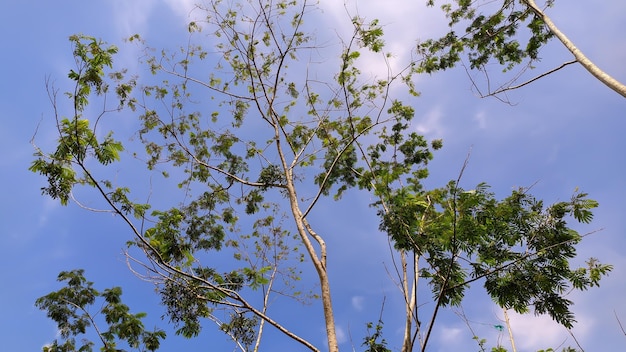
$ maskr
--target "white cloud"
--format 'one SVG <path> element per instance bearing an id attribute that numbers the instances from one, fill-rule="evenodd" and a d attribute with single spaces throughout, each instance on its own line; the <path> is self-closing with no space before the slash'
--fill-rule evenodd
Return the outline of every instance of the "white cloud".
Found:
<path id="1" fill-rule="evenodd" d="M 453 350 L 457 350 L 464 345 L 466 346 L 466 341 L 463 336 L 467 331 L 460 327 L 450 326 L 444 326 L 439 327 L 438 334 L 438 343 L 440 350 L 444 351 Z"/>
<path id="2" fill-rule="evenodd" d="M 351 300 L 352 306 L 355 310 L 360 311 L 362 311 L 364 307 L 364 302 L 365 300 L 363 296 L 353 296 Z"/>
<path id="3" fill-rule="evenodd" d="M 136 33 L 144 33 L 149 21 L 148 21 L 154 7 L 157 3 L 155 1 L 145 0 L 136 0 L 132 1 L 118 0 L 113 2 L 114 20 L 114 27 L 122 36 L 127 37 Z"/>
<path id="4" fill-rule="evenodd" d="M 348 341 L 348 337 L 346 333 L 342 327 L 340 326 L 336 326 L 336 330 L 337 340 L 339 344 L 344 343 Z"/>
<path id="5" fill-rule="evenodd" d="M 186 20 L 184 21 L 189 21 L 194 19 L 193 15 L 194 15 L 193 11 L 197 6 L 198 0 L 163 0 L 171 9 L 174 14 Z"/>
<path id="6" fill-rule="evenodd" d="M 508 312 L 512 331 L 517 348 L 521 350 L 535 350 L 551 348 L 555 348 L 565 342 L 566 345 L 574 345 L 574 341 L 572 341 L 570 336 L 565 328 L 554 321 L 547 315 L 536 316 L 532 314 L 518 314 L 512 311 Z M 585 321 L 585 326 L 577 326 L 577 338 L 585 338 L 586 332 L 591 329 L 594 324 L 593 319 L 582 317 L 577 317 Z"/>
<path id="7" fill-rule="evenodd" d="M 444 129 L 442 125 L 441 121 L 443 114 L 441 110 L 440 106 L 433 106 L 423 117 L 418 120 L 420 122 L 416 124 L 416 130 L 417 132 L 426 136 L 433 135 L 431 136 L 442 137 Z"/>
<path id="8" fill-rule="evenodd" d="M 478 123 L 478 127 L 481 129 L 486 129 L 487 127 L 487 115 L 485 111 L 483 110 L 482 110 L 475 114 L 473 119 Z"/>
<path id="9" fill-rule="evenodd" d="M 476 334 L 480 339 L 485 339 L 487 348 L 498 346 L 511 349 L 511 343 L 507 327 L 501 309 L 492 303 L 494 315 L 483 316 L 477 320 L 468 320 L 472 328 L 472 332 L 464 323 L 453 324 L 437 323 L 436 328 L 437 347 L 441 351 L 464 350 L 470 350 L 477 346 L 477 341 L 472 341 L 472 333 Z M 558 350 L 566 346 L 577 346 L 571 337 L 567 330 L 546 315 L 535 316 L 534 314 L 518 314 L 513 311 L 508 311 L 509 319 L 515 345 L 518 351 L 534 351 L 551 348 Z M 574 331 L 576 338 L 580 341 L 585 340 L 590 334 L 597 322 L 583 314 L 577 313 L 577 319 L 585 322 L 584 326 L 577 324 Z"/>
<path id="10" fill-rule="evenodd" d="M 387 65 L 383 60 L 383 54 L 362 51 L 358 64 L 365 76 L 370 75 L 377 77 L 387 77 L 389 70 L 394 74 L 398 74 L 411 61 L 415 46 L 420 38 L 430 38 L 441 32 L 445 27 L 445 23 L 432 14 L 440 15 L 443 13 L 437 9 L 427 8 L 423 2 L 416 1 L 408 2 L 400 0 L 378 1 L 348 1 L 320 0 L 320 6 L 325 22 L 334 30 L 340 38 L 347 41 L 351 38 L 354 28 L 350 19 L 357 16 L 367 22 L 377 19 L 384 30 L 385 52 L 393 54 L 388 58 Z"/>

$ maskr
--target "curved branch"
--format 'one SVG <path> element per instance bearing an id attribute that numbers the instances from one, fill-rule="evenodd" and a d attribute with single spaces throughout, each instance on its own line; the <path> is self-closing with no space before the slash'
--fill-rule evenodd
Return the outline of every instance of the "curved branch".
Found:
<path id="1" fill-rule="evenodd" d="M 566 62 L 557 67 L 552 69 L 537 76 L 523 83 L 513 86 L 511 86 L 496 90 L 496 91 L 487 95 L 488 96 L 499 94 L 506 91 L 511 90 L 517 89 L 529 84 L 541 78 L 557 71 L 563 68 L 568 65 L 578 62 L 577 60 L 572 60 L 567 62 Z"/>
<path id="2" fill-rule="evenodd" d="M 489 77 L 485 69 L 483 70 L 487 81 L 487 91 L 484 95 L 474 80 L 470 77 L 471 83 L 476 90 L 480 98 L 493 97 L 501 101 L 510 105 L 515 105 L 505 98 L 497 97 L 500 95 L 509 91 L 519 89 L 540 79 L 566 67 L 567 66 L 579 62 L 576 60 L 571 60 L 566 62 L 565 62 L 558 66 L 534 77 L 520 84 L 512 85 L 513 83 L 517 82 L 520 77 L 528 67 L 525 68 L 511 80 L 493 91 L 491 91 Z M 469 69 L 463 64 L 467 74 L 470 76 Z"/>
<path id="3" fill-rule="evenodd" d="M 370 125 L 370 126 L 351 138 L 340 151 L 334 159 L 324 177 L 315 196 L 305 211 L 302 215 L 303 219 L 307 216 L 322 195 L 325 187 L 332 172 L 342 156 L 357 140 L 361 136 L 379 124 L 377 123 Z"/>
<path id="4" fill-rule="evenodd" d="M 573 43 L 554 23 L 536 4 L 535 0 L 520 0 L 535 12 L 534 13 L 541 18 L 550 30 L 573 55 L 580 64 L 590 73 L 605 85 L 625 98 L 626 98 L 626 85 L 618 81 L 594 64 L 590 59 L 585 56 L 581 50 L 576 47 Z"/>

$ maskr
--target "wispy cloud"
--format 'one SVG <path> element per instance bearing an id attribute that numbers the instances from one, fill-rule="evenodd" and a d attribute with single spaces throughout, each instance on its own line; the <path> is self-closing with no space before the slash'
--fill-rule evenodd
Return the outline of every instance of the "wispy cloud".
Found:
<path id="1" fill-rule="evenodd" d="M 440 347 L 444 350 L 456 350 L 464 345 L 467 341 L 462 336 L 467 332 L 463 328 L 456 326 L 448 326 L 444 325 L 439 328 L 438 341 Z"/>
<path id="2" fill-rule="evenodd" d="M 375 0 L 363 1 L 348 1 L 320 0 L 320 6 L 326 14 L 332 16 L 333 21 L 337 23 L 343 23 L 344 28 L 351 29 L 350 24 L 347 20 L 351 17 L 357 16 L 369 21 L 379 19 L 385 30 L 388 35 L 387 42 L 393 44 L 402 42 L 406 48 L 407 38 L 430 37 L 439 32 L 445 28 L 445 22 L 440 21 L 435 15 L 444 15 L 437 9 L 429 9 L 421 2 L 409 2 L 398 0 L 379 1 Z"/>
<path id="3" fill-rule="evenodd" d="M 439 137 L 443 135 L 443 126 L 441 122 L 443 114 L 440 106 L 434 106 L 426 112 L 424 116 L 419 119 L 419 123 L 416 124 L 416 128 L 417 132 L 426 136 L 432 136 Z"/>
<path id="4" fill-rule="evenodd" d="M 158 2 L 147 0 L 137 0 L 131 1 L 117 0 L 112 3 L 114 15 L 114 27 L 118 33 L 124 37 L 132 35 L 136 33 L 144 33 L 148 27 L 150 15 L 152 14 L 153 9 L 158 3 Z"/>
<path id="5" fill-rule="evenodd" d="M 364 307 L 365 298 L 362 296 L 353 296 L 351 300 L 352 306 L 355 310 L 360 311 L 362 311 Z"/>
<path id="6" fill-rule="evenodd" d="M 441 32 L 445 27 L 445 23 L 432 14 L 442 14 L 438 9 L 427 8 L 422 2 L 408 2 L 399 0 L 379 1 L 348 1 L 320 0 L 320 6 L 326 25 L 334 29 L 339 37 L 344 40 L 349 40 L 354 30 L 351 20 L 354 17 L 360 17 L 366 23 L 377 19 L 384 30 L 385 52 L 391 54 L 385 63 L 381 53 L 369 53 L 362 50 L 358 65 L 365 74 L 370 74 L 375 77 L 386 77 L 389 71 L 393 74 L 397 74 L 407 66 L 415 52 L 415 48 L 420 38 L 430 38 Z M 406 38 L 416 38 L 411 40 Z"/>
<path id="7" fill-rule="evenodd" d="M 569 335 L 564 327 L 556 323 L 547 315 L 536 316 L 531 314 L 526 314 L 522 315 L 511 311 L 509 315 L 511 327 L 516 345 L 520 350 L 535 350 L 551 348 L 555 348 L 561 345 L 564 341 L 569 339 Z M 585 330 L 589 329 L 593 323 L 590 319 L 586 319 L 586 328 L 578 331 L 580 337 L 584 337 Z M 574 342 L 570 339 L 566 344 L 574 345 Z"/>
<path id="8" fill-rule="evenodd" d="M 59 201 L 50 197 L 42 197 L 42 207 L 40 215 L 38 221 L 38 228 L 41 229 L 47 225 L 51 215 L 58 209 L 60 209 L 62 206 Z"/>
<path id="9" fill-rule="evenodd" d="M 196 10 L 198 1 L 196 0 L 163 0 L 170 8 L 174 14 L 178 16 L 178 17 L 187 21 L 197 20 L 198 12 L 194 12 L 194 8 Z"/>
<path id="10" fill-rule="evenodd" d="M 341 326 L 337 326 L 336 328 L 336 332 L 337 338 L 338 343 L 344 343 L 348 341 L 348 336 L 345 331 Z"/>
<path id="11" fill-rule="evenodd" d="M 479 128 L 482 129 L 486 129 L 487 127 L 487 114 L 483 109 L 475 114 L 473 118 L 477 123 Z"/>

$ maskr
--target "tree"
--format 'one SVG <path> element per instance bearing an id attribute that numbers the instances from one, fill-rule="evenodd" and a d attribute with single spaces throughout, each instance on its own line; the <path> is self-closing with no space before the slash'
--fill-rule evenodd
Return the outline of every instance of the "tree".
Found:
<path id="1" fill-rule="evenodd" d="M 122 291 L 120 287 L 114 287 L 100 292 L 92 287 L 93 283 L 85 279 L 83 270 L 75 270 L 68 272 L 61 272 L 58 277 L 58 281 L 66 281 L 68 286 L 37 299 L 35 305 L 39 308 L 47 311 L 47 315 L 56 322 L 61 336 L 66 341 L 61 344 L 57 340 L 42 349 L 46 352 L 92 351 L 93 342 L 83 338 L 81 346 L 77 349 L 76 342 L 73 336 L 79 336 L 85 334 L 88 327 L 92 326 L 102 344 L 101 351 L 109 352 L 122 351 L 117 348 L 120 342 L 126 343 L 129 347 L 143 351 L 156 351 L 160 345 L 160 340 L 166 337 L 166 333 L 158 328 L 151 332 L 145 329 L 141 319 L 145 317 L 145 313 L 131 314 L 128 307 L 121 300 Z M 101 310 L 95 312 L 90 311 L 90 306 L 94 306 L 98 297 L 104 298 Z M 103 330 L 96 322 L 98 315 L 103 315 L 109 330 Z"/>
<path id="2" fill-rule="evenodd" d="M 477 69 L 487 73 L 486 66 L 489 62 L 495 61 L 504 67 L 506 72 L 517 66 L 522 66 L 521 72 L 514 75 L 510 81 L 494 89 L 488 84 L 486 94 L 475 86 L 482 96 L 494 96 L 512 89 L 516 89 L 563 68 L 568 65 L 578 63 L 602 83 L 622 96 L 626 98 L 626 86 L 609 75 L 592 62 L 557 26 L 546 13 L 546 9 L 554 6 L 554 0 L 546 0 L 542 8 L 533 0 L 504 0 L 494 3 L 490 1 L 476 1 L 454 0 L 440 6 L 449 20 L 448 24 L 451 29 L 446 35 L 438 39 L 429 39 L 418 45 L 418 51 L 424 55 L 425 59 L 420 65 L 420 71 L 432 72 L 453 67 L 463 59 L 461 55 L 466 51 L 470 69 Z M 558 39 L 573 55 L 574 59 L 564 63 L 558 67 L 518 85 L 522 73 L 538 61 L 541 48 L 554 38 Z M 428 0 L 428 6 L 435 6 L 435 0 Z M 527 27 L 527 33 L 523 33 L 522 27 Z"/>
<path id="3" fill-rule="evenodd" d="M 158 83 L 142 83 L 124 70 L 113 70 L 113 57 L 118 49 L 90 36 L 71 36 L 76 67 L 69 75 L 76 88 L 67 95 L 74 107 L 68 118 L 60 115 L 55 88 L 50 88 L 59 135 L 57 149 L 50 154 L 38 149 L 31 170 L 48 177 L 42 192 L 66 204 L 79 192 L 95 191 L 104 205 L 127 225 L 134 238 L 127 243 L 143 257 L 132 256 L 157 288 L 170 320 L 184 337 L 199 335 L 205 318 L 215 321 L 241 351 L 259 350 L 265 325 L 312 351 L 320 348 L 271 316 L 269 298 L 278 294 L 298 299 L 303 296 L 298 272 L 307 260 L 316 272 L 317 294 L 322 303 L 328 350 L 339 351 L 329 276 L 326 238 L 340 234 L 320 235 L 308 216 L 324 201 L 338 200 L 349 190 L 372 193 L 381 220 L 380 229 L 387 234 L 401 262 L 398 271 L 406 314 L 402 351 L 425 350 L 440 307 L 459 305 L 469 284 L 480 281 L 499 305 L 522 312 L 546 313 L 568 328 L 575 320 L 565 296 L 569 288 L 584 289 L 594 286 L 612 267 L 598 263 L 588 268 L 569 268 L 580 236 L 566 224 L 567 216 L 589 223 L 596 202 L 577 192 L 571 200 L 546 207 L 522 189 L 499 202 L 483 183 L 469 192 L 460 187 L 461 176 L 440 189 L 425 190 L 420 182 L 429 175 L 426 168 L 442 141 L 429 141 L 411 130 L 414 108 L 391 95 L 416 97 L 413 79 L 417 62 L 408 62 L 405 69 L 380 78 L 364 79 L 359 67 L 360 53 L 371 52 L 387 64 L 382 30 L 377 21 L 367 22 L 357 17 L 352 19 L 354 30 L 337 55 L 336 72 L 328 74 L 329 62 L 317 60 L 319 48 L 304 19 L 316 9 L 307 2 L 238 1 L 232 2 L 213 1 L 203 8 L 207 21 L 189 23 L 189 43 L 179 50 L 154 55 L 137 34 L 129 39 L 146 48 L 146 63 Z M 146 167 L 146 175 L 159 174 L 159 188 L 181 193 L 176 201 L 171 194 L 151 202 L 135 201 L 147 193 L 150 201 L 154 190 L 112 181 L 110 164 L 121 161 L 125 149 L 137 147 L 136 143 L 123 143 L 99 129 L 115 110 L 138 116 L 138 135 L 143 149 L 126 153 Z M 431 286 L 435 305 L 428 323 L 423 329 L 417 297 L 418 279 L 425 279 Z M 381 319 L 363 345 L 372 350 L 386 350 Z M 104 104 L 103 112 L 94 118 L 86 107 L 96 99 Z M 235 259 L 224 264 L 210 259 L 225 251 Z M 520 288 L 520 281 L 533 279 L 533 286 Z"/>

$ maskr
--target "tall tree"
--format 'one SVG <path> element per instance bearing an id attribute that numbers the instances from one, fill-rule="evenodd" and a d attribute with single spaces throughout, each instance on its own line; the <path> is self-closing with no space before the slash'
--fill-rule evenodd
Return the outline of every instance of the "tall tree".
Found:
<path id="1" fill-rule="evenodd" d="M 420 64 L 420 70 L 427 72 L 446 69 L 456 65 L 462 60 L 462 53 L 466 53 L 470 68 L 481 70 L 487 73 L 486 66 L 489 62 L 495 61 L 509 70 L 522 65 L 522 72 L 527 68 L 532 67 L 540 58 L 540 50 L 554 37 L 571 52 L 573 59 L 551 70 L 520 84 L 520 75 L 515 75 L 511 81 L 495 88 L 488 85 L 486 93 L 478 92 L 485 96 L 494 96 L 512 89 L 516 89 L 572 64 L 578 63 L 592 75 L 609 88 L 626 98 L 626 86 L 601 69 L 581 51 L 567 35 L 561 31 L 545 11 L 554 5 L 554 0 L 545 0 L 540 7 L 535 0 L 466 1 L 462 0 L 442 3 L 441 7 L 449 21 L 450 31 L 442 38 L 426 40 L 418 46 L 418 51 L 427 58 Z M 427 0 L 428 6 L 435 6 L 436 0 Z"/>
<path id="2" fill-rule="evenodd" d="M 133 237 L 128 244 L 144 254 L 136 259 L 157 288 L 171 322 L 180 328 L 176 332 L 190 338 L 200 333 L 203 318 L 215 320 L 241 351 L 260 350 L 264 327 L 269 325 L 288 338 L 315 352 L 320 348 L 273 317 L 269 308 L 270 296 L 280 294 L 299 299 L 301 288 L 294 286 L 306 259 L 315 271 L 319 290 L 312 295 L 321 299 L 329 352 L 339 350 L 327 257 L 327 238 L 339 233 L 321 234 L 309 218 L 318 206 L 353 189 L 372 193 L 381 219 L 380 229 L 388 234 L 401 261 L 400 279 L 406 314 L 402 351 L 425 350 L 440 307 L 459 304 L 469 284 L 480 281 L 499 305 L 522 312 L 546 313 L 568 328 L 575 321 L 565 297 L 568 288 L 584 289 L 596 285 L 610 267 L 596 262 L 578 270 L 569 265 L 581 236 L 566 225 L 566 216 L 589 223 L 596 203 L 577 192 L 571 200 L 546 207 L 522 189 L 499 202 L 484 184 L 469 192 L 460 188 L 460 177 L 441 189 L 425 190 L 420 182 L 428 175 L 426 165 L 443 143 L 438 139 L 430 142 L 410 129 L 415 109 L 391 95 L 417 96 L 412 79 L 416 62 L 408 62 L 405 69 L 380 78 L 366 79 L 361 75 L 359 59 L 362 52 L 378 54 L 384 66 L 390 54 L 384 51 L 383 31 L 377 22 L 352 18 L 353 32 L 333 62 L 337 71 L 329 72 L 329 63 L 319 59 L 313 31 L 304 21 L 316 8 L 306 1 L 212 1 L 202 8 L 206 20 L 189 24 L 189 41 L 183 48 L 154 56 L 147 46 L 145 61 L 158 83 L 139 85 L 136 77 L 112 68 L 116 48 L 90 36 L 71 36 L 76 66 L 69 75 L 76 88 L 67 94 L 74 108 L 66 118 L 59 111 L 55 90 L 51 89 L 59 136 L 57 148 L 51 154 L 38 149 L 31 170 L 48 177 L 42 192 L 68 205 L 80 188 L 96 191 L 104 205 L 126 224 Z M 145 179 L 162 176 L 158 190 L 168 195 L 151 203 L 135 201 L 143 194 L 158 193 L 139 184 L 124 184 L 120 173 L 111 180 L 109 164 L 120 161 L 123 155 L 134 156 L 146 169 Z M 137 147 L 136 143 L 123 143 L 100 130 L 114 110 L 138 115 L 138 137 L 143 146 L 126 155 L 123 150 Z M 420 324 L 423 310 L 418 310 L 417 291 L 419 277 L 431 284 L 435 305 L 426 328 Z M 363 344 L 371 350 L 386 350 L 381 321 Z M 105 106 L 100 114 L 92 117 L 87 104 L 100 99 Z M 234 261 L 214 261 L 218 251 L 232 254 Z M 145 46 L 138 34 L 129 39 Z M 225 309 L 227 321 L 217 315 Z"/>

